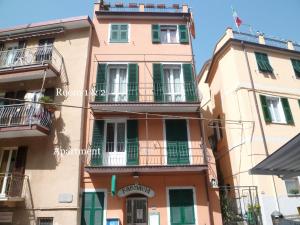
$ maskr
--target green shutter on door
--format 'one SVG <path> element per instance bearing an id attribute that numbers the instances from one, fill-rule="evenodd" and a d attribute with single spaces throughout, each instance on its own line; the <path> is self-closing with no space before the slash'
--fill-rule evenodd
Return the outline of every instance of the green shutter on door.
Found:
<path id="1" fill-rule="evenodd" d="M 188 142 L 187 127 L 186 120 L 165 120 L 166 137 L 167 145 L 167 162 L 169 165 L 180 164 L 189 164 L 189 153 Z"/>
<path id="2" fill-rule="evenodd" d="M 194 207 L 193 190 L 191 189 L 171 189 L 173 190 L 169 190 L 170 214 L 171 225 L 186 225 L 190 224 L 191 225 L 195 224 L 195 216 Z"/>
<path id="3" fill-rule="evenodd" d="M 127 150 L 126 148 L 127 154 L 127 165 L 138 165 L 139 161 L 139 153 L 138 134 L 138 120 L 128 120 L 127 123 Z"/>
<path id="4" fill-rule="evenodd" d="M 128 101 L 134 101 L 134 102 L 138 101 L 138 81 L 139 83 L 138 74 L 139 76 L 138 69 L 138 65 L 136 64 L 129 64 L 128 67 L 129 72 L 128 83 Z"/>
<path id="5" fill-rule="evenodd" d="M 255 53 L 256 59 L 259 70 L 261 72 L 273 73 L 273 69 L 271 65 L 270 64 L 268 57 L 268 55 L 264 53 L 256 52 Z"/>
<path id="6" fill-rule="evenodd" d="M 268 107 L 267 102 L 266 96 L 262 95 L 260 95 L 260 99 L 263 113 L 265 120 L 266 123 L 270 123 L 272 122 L 272 118 Z"/>
<path id="7" fill-rule="evenodd" d="M 156 24 L 152 24 L 152 43 L 159 43 L 161 42 L 160 35 L 160 25 Z"/>
<path id="8" fill-rule="evenodd" d="M 300 78 L 300 60 L 295 59 L 291 59 L 293 67 L 295 73 L 297 78 Z"/>
<path id="9" fill-rule="evenodd" d="M 189 39 L 187 27 L 186 25 L 180 25 L 178 26 L 179 30 L 180 43 L 189 43 Z"/>
<path id="10" fill-rule="evenodd" d="M 106 78 L 107 68 L 107 64 L 98 64 L 97 72 L 96 83 L 96 84 L 95 88 L 98 93 L 97 94 L 95 97 L 95 101 L 98 102 L 104 102 L 105 100 L 105 96 L 106 95 L 102 94 L 106 92 Z"/>
<path id="11" fill-rule="evenodd" d="M 82 202 L 82 208 L 81 225 L 103 225 L 103 221 L 104 201 L 104 193 L 102 192 L 85 192 L 83 193 Z"/>
<path id="12" fill-rule="evenodd" d="M 190 64 L 183 64 L 183 69 L 185 92 L 186 101 L 189 102 L 193 102 L 197 100 L 197 97 L 195 83 L 195 78 L 194 80 L 192 65 Z"/>
<path id="13" fill-rule="evenodd" d="M 153 64 L 153 87 L 154 101 L 157 102 L 162 102 L 163 100 L 164 95 L 163 90 L 163 68 L 162 64 Z"/>
<path id="14" fill-rule="evenodd" d="M 281 98 L 281 102 L 283 107 L 284 112 L 287 124 L 292 124 L 290 125 L 294 124 L 294 122 L 290 107 L 289 103 L 287 98 Z"/>
<path id="15" fill-rule="evenodd" d="M 94 123 L 93 131 L 92 144 L 91 162 L 91 166 L 101 166 L 102 164 L 102 156 L 104 144 L 104 121 L 102 120 L 95 120 Z"/>

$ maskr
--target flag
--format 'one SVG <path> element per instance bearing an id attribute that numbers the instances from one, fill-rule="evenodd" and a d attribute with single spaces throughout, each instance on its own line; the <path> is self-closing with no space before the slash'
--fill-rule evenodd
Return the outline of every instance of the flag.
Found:
<path id="1" fill-rule="evenodd" d="M 239 30 L 239 28 L 243 22 L 239 17 L 235 9 L 234 10 L 232 6 L 233 16 L 234 20 L 237 27 Z"/>

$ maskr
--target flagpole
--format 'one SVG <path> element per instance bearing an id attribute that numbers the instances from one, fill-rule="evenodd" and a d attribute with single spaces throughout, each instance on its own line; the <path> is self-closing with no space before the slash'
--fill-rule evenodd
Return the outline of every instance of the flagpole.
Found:
<path id="1" fill-rule="evenodd" d="M 238 24 L 237 24 L 235 15 L 236 13 L 232 5 L 231 6 L 232 12 L 232 16 L 234 20 L 236 27 L 239 33 L 240 33 L 240 30 Z"/>

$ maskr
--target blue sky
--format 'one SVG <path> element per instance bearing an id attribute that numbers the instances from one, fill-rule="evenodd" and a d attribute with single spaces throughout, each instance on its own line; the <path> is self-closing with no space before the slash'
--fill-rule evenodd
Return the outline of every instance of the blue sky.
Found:
<path id="1" fill-rule="evenodd" d="M 196 28 L 196 38 L 193 44 L 196 58 L 197 69 L 198 73 L 203 63 L 212 56 L 212 52 L 216 42 L 223 34 L 226 28 L 235 26 L 232 18 L 231 5 L 235 8 L 243 22 L 252 25 L 254 32 L 258 30 L 268 35 L 296 41 L 300 42 L 300 31 L 299 27 L 300 15 L 300 0 L 220 0 L 154 0 L 146 0 L 142 2 L 152 2 L 156 3 L 163 2 L 181 3 L 184 1 L 191 5 L 195 20 Z M 28 0 L 24 1 L 16 0 L 0 0 L 0 28 L 52 19 L 83 15 L 88 15 L 92 16 L 93 0 Z M 142 0 L 132 0 L 129 2 L 137 2 Z M 241 29 L 247 31 L 246 27 Z M 129 1 L 125 0 L 123 2 Z"/>

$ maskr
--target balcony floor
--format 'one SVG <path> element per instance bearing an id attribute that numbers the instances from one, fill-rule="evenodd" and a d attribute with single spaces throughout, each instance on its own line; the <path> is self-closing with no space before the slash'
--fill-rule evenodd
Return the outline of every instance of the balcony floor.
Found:
<path id="1" fill-rule="evenodd" d="M 9 138 L 28 137 L 34 137 L 47 136 L 49 133 L 49 129 L 39 125 L 33 125 L 31 126 L 27 125 L 23 125 L 25 126 L 6 127 L 0 127 L 0 139 Z"/>
<path id="2" fill-rule="evenodd" d="M 130 174 L 135 172 L 145 174 L 152 174 L 173 173 L 189 173 L 193 172 L 197 173 L 204 170 L 208 169 L 207 165 L 203 164 L 201 165 L 166 165 L 156 166 L 158 165 L 153 166 L 149 165 L 135 166 L 101 166 L 93 167 L 89 166 L 85 167 L 85 171 L 89 173 L 98 174 Z"/>
<path id="3" fill-rule="evenodd" d="M 98 103 L 92 102 L 90 104 L 93 111 L 99 113 L 99 112 L 103 112 L 104 113 L 108 111 L 109 112 L 113 111 L 117 112 L 119 111 L 124 112 L 122 111 L 131 112 L 179 112 L 177 113 L 184 112 L 195 112 L 199 109 L 200 105 L 200 102 L 191 102 L 193 103 L 185 102 L 163 103 L 143 103 L 145 102 L 135 103 L 126 102 L 120 103 Z"/>

